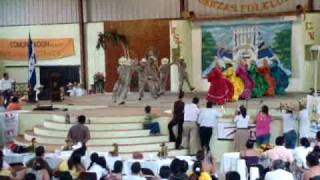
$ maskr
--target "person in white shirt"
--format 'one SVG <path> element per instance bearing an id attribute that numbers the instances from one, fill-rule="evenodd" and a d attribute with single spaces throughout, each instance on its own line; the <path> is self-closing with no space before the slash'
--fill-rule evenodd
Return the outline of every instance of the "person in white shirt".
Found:
<path id="1" fill-rule="evenodd" d="M 90 166 L 88 168 L 88 172 L 91 172 L 96 173 L 97 177 L 98 180 L 103 177 L 107 176 L 108 172 L 109 171 L 107 167 L 105 158 L 103 157 L 99 157 L 97 153 L 92 153 L 90 158 L 91 160 Z"/>
<path id="2" fill-rule="evenodd" d="M 184 105 L 184 116 L 182 145 L 185 149 L 189 147 L 189 154 L 191 155 L 195 155 L 198 151 L 200 149 L 200 145 L 199 140 L 200 142 L 199 133 L 199 129 L 197 123 L 198 118 L 200 111 L 199 106 L 198 108 L 199 99 L 198 97 L 193 97 L 192 103 Z"/>
<path id="3" fill-rule="evenodd" d="M 131 175 L 129 175 L 125 177 L 124 176 L 124 180 L 146 180 L 146 178 L 142 176 L 141 166 L 139 162 L 136 162 L 132 164 L 131 169 Z"/>
<path id="4" fill-rule="evenodd" d="M 311 134 L 310 127 L 310 121 L 308 113 L 308 109 L 307 111 L 305 103 L 299 102 L 299 109 L 300 109 L 298 118 L 299 120 L 299 132 L 300 138 L 306 137 L 307 138 L 313 138 Z"/>
<path id="5" fill-rule="evenodd" d="M 210 151 L 210 142 L 213 128 L 216 127 L 216 126 L 218 122 L 218 118 L 220 118 L 224 115 L 223 114 L 213 109 L 212 110 L 213 103 L 209 101 L 208 101 L 206 106 L 207 108 L 202 109 L 200 112 L 198 120 L 198 123 L 200 126 L 199 132 L 200 136 L 201 146 L 202 148 L 208 150 L 206 151 Z"/>
<path id="6" fill-rule="evenodd" d="M 265 179 L 266 180 L 277 180 L 281 179 L 286 180 L 294 180 L 293 174 L 289 172 L 284 170 L 285 166 L 284 162 L 281 160 L 276 160 L 274 161 L 273 162 L 273 171 L 270 171 L 266 174 Z"/>
<path id="7" fill-rule="evenodd" d="M 0 81 L 0 90 L 2 94 L 3 98 L 4 96 L 5 106 L 7 106 L 10 100 L 11 94 L 12 96 L 13 86 L 12 88 L 14 81 L 10 79 L 9 80 L 9 76 L 8 73 L 3 73 L 3 77 Z"/>
<path id="8" fill-rule="evenodd" d="M 286 107 L 286 112 L 282 115 L 283 121 L 283 131 L 285 142 L 285 144 L 286 148 L 290 149 L 294 149 L 296 145 L 297 137 L 296 129 L 297 127 L 297 123 L 296 125 L 297 118 L 295 114 L 293 114 L 293 109 L 289 107 Z"/>
<path id="9" fill-rule="evenodd" d="M 294 159 L 296 160 L 296 164 L 300 167 L 306 168 L 306 169 L 308 168 L 306 160 L 307 155 L 311 152 L 312 152 L 313 148 L 310 145 L 310 143 L 308 139 L 304 137 L 300 139 L 300 144 L 301 146 L 295 148 L 293 152 Z"/>
<path id="10" fill-rule="evenodd" d="M 239 107 L 239 111 L 236 111 L 236 116 L 234 117 L 234 121 L 236 124 L 236 132 L 234 137 L 235 149 L 235 150 L 239 152 L 246 149 L 246 143 L 249 138 L 249 132 L 248 130 L 250 117 L 249 116 L 247 113 L 247 109 L 242 105 Z"/>

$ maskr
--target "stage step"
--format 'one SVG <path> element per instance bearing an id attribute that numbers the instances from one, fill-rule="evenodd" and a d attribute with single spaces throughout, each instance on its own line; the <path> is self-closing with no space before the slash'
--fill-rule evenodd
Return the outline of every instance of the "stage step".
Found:
<path id="1" fill-rule="evenodd" d="M 111 145 L 115 143 L 121 144 L 122 145 L 137 144 L 160 143 L 169 141 L 167 136 L 160 135 L 162 136 L 156 136 L 136 137 L 130 137 L 110 138 L 95 138 L 91 139 L 88 141 L 88 145 Z M 37 135 L 32 131 L 25 131 L 24 136 L 24 137 L 27 141 L 31 141 L 33 139 L 31 138 L 36 138 L 38 143 L 46 143 L 50 142 L 50 144 L 64 144 L 65 142 L 65 138 L 57 137 L 53 137 L 47 136 Z"/>
<path id="2" fill-rule="evenodd" d="M 130 137 L 144 137 L 149 136 L 150 132 L 150 130 L 127 130 L 123 131 L 119 130 L 120 131 L 90 131 L 91 138 L 111 138 Z M 57 137 L 66 138 L 67 136 L 68 130 L 60 130 L 49 128 L 47 128 L 41 125 L 38 125 L 33 128 L 33 130 L 35 135 L 46 136 L 53 137 Z"/>
<path id="3" fill-rule="evenodd" d="M 86 124 L 86 125 L 90 130 L 95 131 L 103 131 L 122 130 L 142 130 L 143 128 L 143 127 L 142 123 L 120 123 L 114 124 L 116 123 L 112 123 L 104 124 L 106 123 L 100 124 L 97 123 L 93 124 Z M 74 125 L 75 124 L 67 124 L 60 122 L 55 122 L 51 120 L 46 120 L 44 123 L 44 127 L 47 128 L 53 129 L 66 131 L 70 129 L 70 127 Z"/>
<path id="4" fill-rule="evenodd" d="M 103 124 L 113 124 L 130 123 L 143 123 L 144 119 L 144 116 L 130 116 L 128 117 L 87 117 L 87 121 L 90 120 L 91 124 L 96 124 L 94 123 Z M 55 115 L 54 115 L 52 119 L 52 121 L 61 123 L 65 123 L 65 116 Z M 72 117 L 70 118 L 72 123 L 76 123 L 77 121 L 76 117 Z"/>
<path id="5" fill-rule="evenodd" d="M 152 144 L 144 144 L 124 145 L 119 145 L 119 153 L 121 157 L 125 159 L 129 159 L 132 158 L 132 153 L 136 152 L 140 152 L 144 154 L 144 157 L 156 156 L 160 148 L 160 147 L 159 143 L 156 143 Z M 180 156 L 187 155 L 188 151 L 185 149 L 179 150 L 175 150 L 174 147 L 174 143 L 166 143 L 167 147 L 168 145 L 169 156 Z M 101 152 L 109 152 L 113 150 L 113 146 L 96 146 L 88 145 L 88 151 L 91 152 L 96 152 L 94 151 Z M 62 144 L 55 145 L 51 144 L 43 143 L 37 143 L 38 145 L 42 145 L 46 147 L 47 152 L 53 152 L 58 149 L 61 149 Z M 31 143 L 25 139 L 24 140 L 23 136 L 19 136 L 15 139 L 15 143 L 16 143 L 20 145 L 29 146 Z"/>

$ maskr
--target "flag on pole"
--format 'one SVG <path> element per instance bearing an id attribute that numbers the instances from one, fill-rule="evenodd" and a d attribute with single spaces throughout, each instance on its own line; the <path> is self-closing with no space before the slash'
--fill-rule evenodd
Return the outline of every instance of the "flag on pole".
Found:
<path id="1" fill-rule="evenodd" d="M 29 56 L 28 63 L 28 81 L 29 87 L 30 92 L 34 93 L 35 89 L 34 89 L 37 83 L 35 67 L 36 63 L 36 58 L 34 45 L 32 41 L 30 33 L 29 33 L 28 50 L 28 58 Z"/>

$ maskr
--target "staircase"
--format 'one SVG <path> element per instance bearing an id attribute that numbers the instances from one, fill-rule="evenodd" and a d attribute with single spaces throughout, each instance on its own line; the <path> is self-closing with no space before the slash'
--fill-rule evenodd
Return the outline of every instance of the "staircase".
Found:
<path id="1" fill-rule="evenodd" d="M 90 131 L 91 138 L 87 144 L 89 152 L 90 151 L 108 152 L 113 150 L 112 144 L 117 143 L 119 146 L 119 153 L 122 158 L 131 158 L 133 152 L 140 152 L 147 156 L 156 155 L 160 148 L 161 143 L 165 142 L 168 147 L 170 156 L 187 155 L 187 149 L 179 150 L 175 150 L 175 144 L 168 141 L 168 135 L 150 136 L 149 130 L 143 130 L 143 116 L 131 116 L 129 117 L 90 117 L 90 124 L 86 124 Z M 65 142 L 69 128 L 76 123 L 75 119 L 71 119 L 71 124 L 66 124 L 64 116 L 60 116 L 54 115 L 50 120 L 46 120 L 42 125 L 38 125 L 33 128 L 34 129 L 25 131 L 23 136 L 18 136 L 15 140 L 16 143 L 22 145 L 31 145 L 31 138 L 36 138 L 37 144 L 45 146 L 47 150 L 52 152 L 57 149 L 61 149 Z"/>

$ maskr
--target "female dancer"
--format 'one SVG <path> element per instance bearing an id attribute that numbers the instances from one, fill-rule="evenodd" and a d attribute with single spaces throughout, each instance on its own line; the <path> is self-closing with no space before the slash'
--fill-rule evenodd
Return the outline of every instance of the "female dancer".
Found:
<path id="1" fill-rule="evenodd" d="M 250 99 L 252 94 L 252 91 L 255 86 L 255 84 L 253 80 L 251 78 L 248 73 L 248 69 L 245 58 L 244 60 L 243 58 L 241 61 L 240 59 L 240 64 L 238 66 L 236 73 L 243 81 L 245 86 L 245 88 L 243 92 L 240 97 L 242 99 Z"/>
<path id="2" fill-rule="evenodd" d="M 251 63 L 250 67 L 248 71 L 248 72 L 250 76 L 254 81 L 255 82 L 255 86 L 253 90 L 252 91 L 252 97 L 254 97 L 258 98 L 263 97 L 266 92 L 267 92 L 268 88 L 268 84 L 267 82 L 261 74 L 257 73 L 257 68 L 256 64 L 254 60 L 252 60 Z"/>
<path id="3" fill-rule="evenodd" d="M 237 76 L 236 75 L 235 70 L 233 66 L 232 62 L 228 62 L 227 61 L 226 66 L 227 67 L 223 74 L 232 84 L 234 88 L 234 95 L 233 93 L 232 101 L 238 101 L 239 98 L 242 93 L 243 93 L 244 89 L 244 84 L 242 80 Z"/>
<path id="4" fill-rule="evenodd" d="M 275 95 L 275 91 L 276 83 L 275 79 L 271 76 L 270 71 L 269 65 L 267 60 L 265 58 L 263 61 L 263 66 L 259 68 L 258 67 L 258 71 L 262 76 L 263 74 L 264 78 L 268 84 L 268 89 L 266 93 L 264 94 L 267 96 L 273 96 Z"/>
<path id="5" fill-rule="evenodd" d="M 273 60 L 271 65 L 270 68 L 271 74 L 273 78 L 274 78 L 276 82 L 276 86 L 275 93 L 279 95 L 281 95 L 285 93 L 285 91 L 289 84 L 289 77 L 285 72 L 284 70 L 280 68 L 279 63 L 277 60 Z"/>

